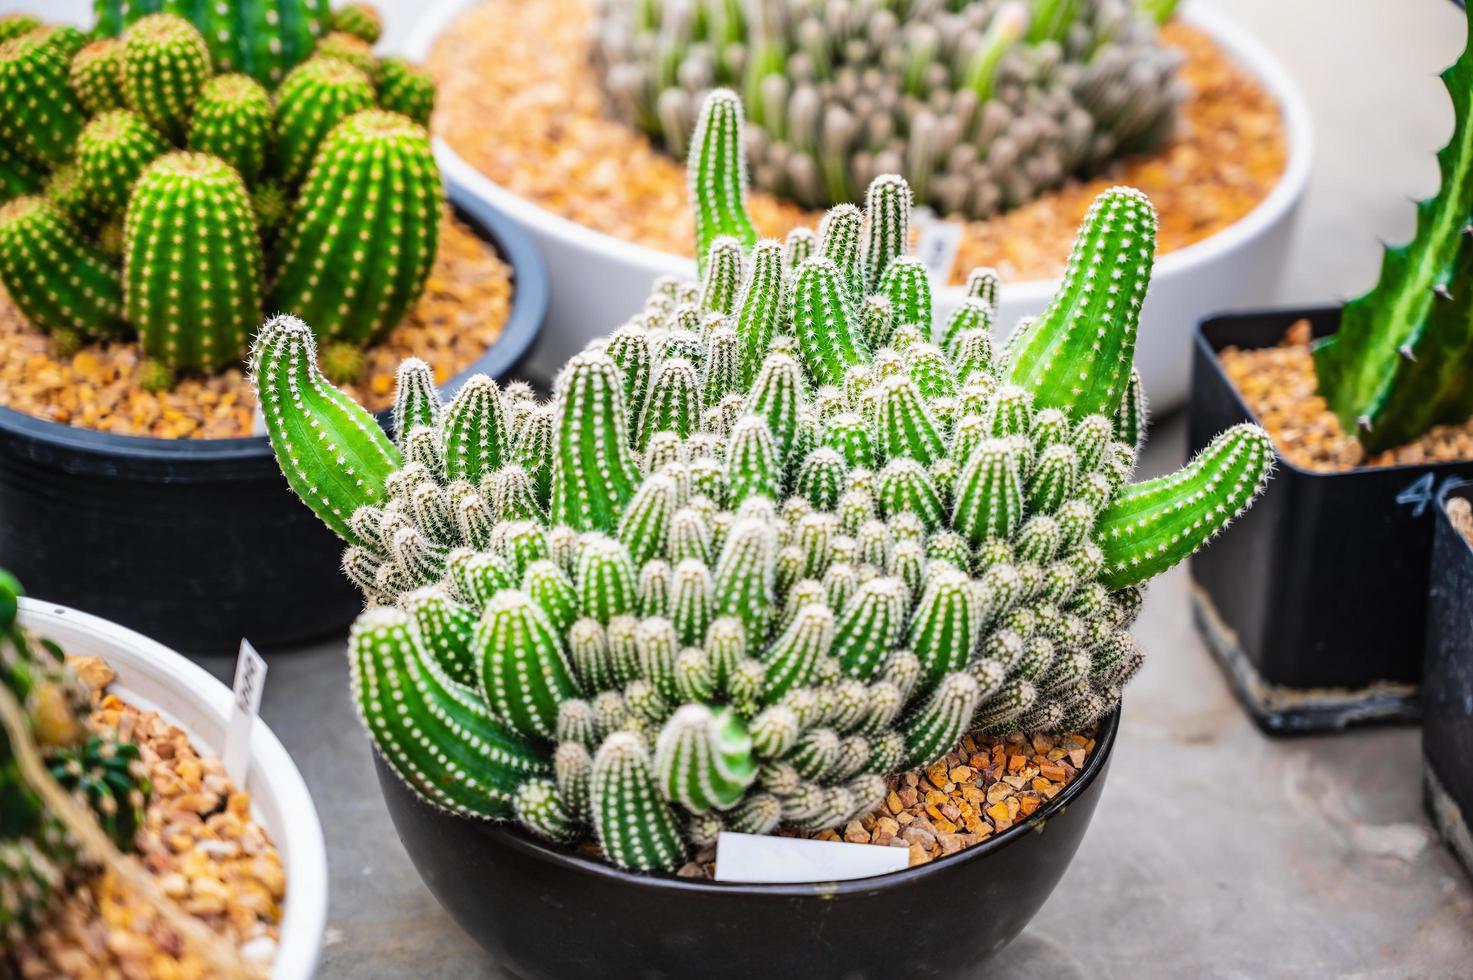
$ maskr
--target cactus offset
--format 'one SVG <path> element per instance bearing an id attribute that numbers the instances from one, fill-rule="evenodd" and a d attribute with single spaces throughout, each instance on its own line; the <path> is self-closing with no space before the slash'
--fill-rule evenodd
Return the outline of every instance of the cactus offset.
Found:
<path id="1" fill-rule="evenodd" d="M 378 67 L 378 101 L 383 109 L 404 115 L 427 128 L 435 105 L 436 89 L 434 82 L 426 71 L 399 58 L 389 57 L 381 60 Z"/>
<path id="2" fill-rule="evenodd" d="M 187 21 L 171 14 L 154 14 L 129 27 L 123 38 L 122 65 L 124 95 L 129 107 L 174 141 L 179 143 L 187 133 L 187 126 L 194 104 L 211 72 L 209 53 L 199 32 Z"/>
<path id="3" fill-rule="evenodd" d="M 1338 332 L 1315 343 L 1314 359 L 1320 392 L 1346 432 L 1353 433 L 1370 455 L 1411 441 L 1436 424 L 1459 424 L 1473 414 L 1473 328 L 1473 221 L 1473 56 L 1473 23 L 1470 19 L 1468 41 L 1462 56 L 1442 76 L 1453 105 L 1455 124 L 1450 140 L 1437 155 L 1442 183 L 1436 196 L 1418 203 L 1415 235 L 1408 244 L 1386 248 L 1377 284 L 1369 292 L 1344 304 Z"/>
<path id="4" fill-rule="evenodd" d="M 0 142 L 10 151 L 44 167 L 56 167 L 70 158 L 73 145 L 85 122 L 82 108 L 71 88 L 69 77 L 70 57 L 57 39 L 55 29 L 43 28 L 26 33 L 0 43 Z"/>
<path id="5" fill-rule="evenodd" d="M 722 828 L 768 833 L 781 821 L 806 829 L 834 826 L 871 810 L 894 772 L 935 761 L 968 732 L 1087 726 L 1112 707 L 1142 657 L 1125 631 L 1139 606 L 1139 584 L 1193 551 L 1252 501 L 1272 461 L 1265 433 L 1248 425 L 1223 436 L 1180 474 L 1130 486 L 1136 445 L 1117 440 L 1117 412 L 1131 417 L 1132 302 L 1144 291 L 1154 244 L 1148 204 L 1129 191 L 1106 192 L 1084 228 L 1079 254 L 1110 277 L 1121 299 L 1100 304 L 1072 279 L 1005 364 L 974 325 L 943 349 L 926 282 L 897 235 L 908 224 L 909 188 L 890 176 L 870 194 L 874 215 L 838 210 L 827 223 L 830 241 L 801 261 L 785 298 L 782 246 L 711 237 L 703 287 L 660 282 L 640 315 L 569 361 L 548 405 L 535 408 L 478 384 L 474 410 L 439 406 L 424 371 L 411 361 L 399 377 L 400 467 L 387 452 L 362 465 L 378 430 L 314 372 L 305 327 L 267 329 L 257 344 L 258 365 L 291 362 L 293 371 L 256 372 L 272 438 L 293 487 L 350 543 L 344 568 L 374 601 L 400 605 L 415 621 L 390 643 L 398 662 L 430 664 L 476 689 L 459 728 L 445 724 L 444 678 L 423 669 L 399 716 L 364 711 L 378 752 L 414 785 L 426 781 L 424 736 L 442 740 L 447 780 L 419 788 L 427 799 L 458 812 L 501 816 L 507 804 L 529 830 L 560 841 L 590 833 L 620 867 L 671 870 Z M 692 144 L 693 193 L 706 202 L 705 231 L 741 225 L 721 208 L 742 198 L 740 154 L 713 153 L 706 137 Z M 490 760 L 466 767 L 488 718 L 553 757 L 552 776 Z M 903 322 L 873 347 L 861 335 L 862 289 L 881 283 Z M 503 444 L 503 418 L 516 444 L 470 474 L 450 466 L 467 445 Z M 713 98 L 698 132 L 738 132 L 730 95 Z M 403 622 L 405 613 L 372 610 L 359 630 Z M 993 298 L 980 277 L 977 316 L 990 318 Z"/>
<path id="6" fill-rule="evenodd" d="M 124 110 L 110 110 L 92 119 L 79 137 L 76 150 L 76 162 L 91 202 L 103 220 L 123 215 L 126 208 L 133 185 L 147 166 L 170 149 L 168 142 L 138 114 Z"/>
<path id="7" fill-rule="evenodd" d="M 73 58 L 70 68 L 70 84 L 77 99 L 87 113 L 93 116 L 112 110 L 126 108 L 126 97 L 123 85 L 123 49 L 120 42 L 110 37 L 90 43 Z"/>
<path id="8" fill-rule="evenodd" d="M 366 3 L 352 2 L 343 5 L 332 12 L 330 27 L 332 31 L 353 35 L 370 45 L 376 44 L 380 38 L 383 26 L 382 18 L 376 9 Z"/>
<path id="9" fill-rule="evenodd" d="M 114 264 L 47 200 L 32 196 L 19 198 L 0 208 L 0 275 L 12 298 L 28 319 L 43 330 L 55 332 L 69 331 L 86 336 L 114 336 L 122 331 L 123 304 L 121 286 Z"/>
<path id="10" fill-rule="evenodd" d="M 190 150 L 211 154 L 232 165 L 249 186 L 256 183 L 266 163 L 267 151 L 272 139 L 273 110 L 270 98 L 262 86 L 246 74 L 231 74 L 214 77 L 202 89 L 190 124 L 188 143 Z"/>
<path id="11" fill-rule="evenodd" d="M 316 57 L 295 68 L 283 82 L 276 96 L 276 168 L 285 183 L 294 186 L 304 179 L 312 165 L 320 145 L 334 126 L 347 117 L 374 106 L 375 98 L 372 83 L 366 75 L 348 63 L 336 58 Z"/>

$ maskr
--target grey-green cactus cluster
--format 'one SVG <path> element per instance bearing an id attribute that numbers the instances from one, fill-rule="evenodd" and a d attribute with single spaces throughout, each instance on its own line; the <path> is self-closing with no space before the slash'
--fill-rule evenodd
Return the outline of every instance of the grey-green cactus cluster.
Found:
<path id="1" fill-rule="evenodd" d="M 704 107 L 690 157 L 701 282 L 660 281 L 639 314 L 566 364 L 547 403 L 525 387 L 474 376 L 444 405 L 424 364 L 407 361 L 399 375 L 393 442 L 359 406 L 318 375 L 310 329 L 289 317 L 270 322 L 257 340 L 254 374 L 271 441 L 291 486 L 348 545 L 342 567 L 371 601 L 350 639 L 355 703 L 383 759 L 426 800 L 461 814 L 516 819 L 548 838 L 594 837 L 620 867 L 670 870 L 724 828 L 751 832 L 832 826 L 866 812 L 882 798 L 888 775 L 937 760 L 966 732 L 1077 731 L 1113 708 L 1142 658 L 1128 631 L 1148 580 L 1201 546 L 1256 496 L 1272 463 L 1267 435 L 1252 425 L 1231 430 L 1177 474 L 1130 483 L 1146 420 L 1131 356 L 1154 252 L 1155 211 L 1138 191 L 1112 189 L 1090 209 L 1053 304 L 994 349 L 995 275 L 979 270 L 959 310 L 938 320 L 924 268 L 906 251 L 911 192 L 896 175 L 872 183 L 865 211 L 844 204 L 829 212 L 818 234 L 758 242 L 744 211 L 740 101 L 720 91 Z"/>
<path id="2" fill-rule="evenodd" d="M 616 117 L 651 134 L 679 158 L 685 155 L 697 110 L 713 86 L 741 89 L 751 121 L 746 137 L 755 186 L 813 208 L 858 200 L 865 187 L 880 174 L 902 173 L 918 201 L 944 213 L 979 219 L 1027 203 L 1073 177 L 1096 173 L 1123 155 L 1155 149 L 1173 132 L 1184 87 L 1177 79 L 1178 53 L 1159 42 L 1157 17 L 1171 12 L 1138 10 L 1133 0 L 602 0 L 594 52 Z"/>
<path id="3" fill-rule="evenodd" d="M 0 48 L 0 278 L 25 316 L 70 349 L 82 338 L 136 337 L 154 369 L 145 374 L 166 384 L 175 372 L 213 372 L 242 358 L 266 307 L 309 316 L 327 339 L 357 348 L 380 339 L 400 321 L 422 290 L 435 256 L 444 195 L 425 128 L 434 90 L 420 71 L 396 59 L 379 60 L 333 33 L 317 43 L 296 0 L 274 15 L 261 4 L 216 25 L 217 5 L 185 5 L 219 31 L 206 38 L 184 15 L 148 12 L 146 4 L 99 3 L 99 34 L 114 20 L 126 25 L 120 38 L 87 39 L 71 28 L 45 28 L 31 19 L 7 19 Z M 233 64 L 237 30 L 254 30 L 268 23 L 315 47 L 270 90 L 247 73 L 215 71 L 214 62 Z M 375 14 L 359 4 L 342 10 L 341 25 L 376 36 Z M 329 362 L 352 365 L 354 357 L 339 355 Z M 252 43 L 238 50 L 260 54 Z"/>

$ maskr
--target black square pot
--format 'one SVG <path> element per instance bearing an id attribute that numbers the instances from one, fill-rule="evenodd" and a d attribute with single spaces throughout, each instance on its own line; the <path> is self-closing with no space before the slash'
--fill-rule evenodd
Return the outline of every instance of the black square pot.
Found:
<path id="1" fill-rule="evenodd" d="M 1430 815 L 1450 848 L 1473 876 L 1473 745 L 1473 547 L 1453 526 L 1446 512 L 1447 501 L 1455 497 L 1473 502 L 1473 482 L 1448 487 L 1438 501 L 1430 575 L 1425 666 L 1422 698 L 1426 804 Z"/>
<path id="2" fill-rule="evenodd" d="M 1280 457 L 1268 491 L 1232 530 L 1190 561 L 1196 623 L 1243 704 L 1261 728 L 1272 735 L 1330 731 L 1369 722 L 1417 719 L 1436 495 L 1448 483 L 1473 476 L 1473 462 L 1365 468 L 1336 473 L 1307 471 Z M 1277 345 L 1290 325 L 1302 318 L 1310 320 L 1316 337 L 1330 334 L 1339 326 L 1338 306 L 1218 316 L 1199 325 L 1195 339 L 1189 428 L 1192 446 L 1202 446 L 1227 427 L 1256 418 L 1222 368 L 1217 354 L 1226 347 L 1259 348 Z"/>

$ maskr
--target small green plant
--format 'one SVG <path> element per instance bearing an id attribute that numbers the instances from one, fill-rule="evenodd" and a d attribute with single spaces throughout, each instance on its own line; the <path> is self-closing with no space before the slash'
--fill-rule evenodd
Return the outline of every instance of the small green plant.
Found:
<path id="1" fill-rule="evenodd" d="M 351 62 L 320 51 L 285 73 L 276 91 L 242 71 L 215 73 L 241 32 L 255 32 L 257 13 L 287 37 L 300 27 L 293 4 L 252 4 L 211 45 L 195 25 L 216 15 L 195 4 L 195 24 L 154 4 L 99 4 L 100 33 L 111 33 L 106 14 L 114 6 L 122 36 L 92 42 L 27 20 L 7 19 L 0 43 L 0 203 L 0 278 L 20 309 L 39 329 L 64 333 L 64 348 L 85 338 L 138 336 L 150 366 L 140 377 L 154 390 L 183 374 L 215 371 L 242 359 L 265 303 L 309 316 L 334 340 L 361 346 L 379 340 L 400 321 L 422 291 L 436 252 L 444 193 L 421 119 L 433 103 L 433 85 L 413 67 L 394 60 L 383 101 L 376 86 L 377 61 L 356 48 Z M 372 15 L 362 7 L 344 17 L 366 31 Z M 333 210 L 352 200 L 352 221 L 336 221 Z M 340 367 L 363 362 L 346 351 L 333 360 Z M 250 34 L 268 47 L 276 33 Z"/>
<path id="2" fill-rule="evenodd" d="M 114 846 L 130 851 L 143 818 L 143 806 L 150 786 L 137 774 L 139 754 L 137 746 L 88 733 L 84 720 L 88 707 L 88 692 L 65 665 L 62 653 L 54 644 L 31 636 L 16 622 L 20 587 L 10 574 L 0 570 L 0 680 L 6 701 L 18 708 L 18 721 L 38 750 L 53 779 L 91 812 Z M 44 804 L 35 787 L 24 777 L 7 725 L 0 728 L 0 951 L 40 923 L 53 897 L 79 870 L 79 847 L 65 826 Z"/>
<path id="3" fill-rule="evenodd" d="M 1172 133 L 1183 88 L 1175 79 L 1179 56 L 1158 41 L 1157 26 L 1175 4 L 1149 0 L 1150 11 L 1138 12 L 1132 0 L 945 0 L 825 5 L 806 0 L 611 0 L 602 5 L 595 49 L 612 109 L 619 118 L 659 139 L 675 157 L 684 157 L 695 118 L 707 92 L 718 85 L 741 89 L 753 125 L 747 135 L 756 186 L 813 208 L 856 200 L 878 174 L 903 173 L 919 202 L 945 213 L 980 218 L 1026 203 L 1075 176 L 1097 174 L 1122 156 L 1157 148 Z"/>
<path id="4" fill-rule="evenodd" d="M 1473 122 L 1469 122 L 1473 88 L 1473 24 L 1470 20 L 1469 42 L 1460 58 L 1442 76 L 1454 108 L 1454 132 L 1438 156 L 1442 183 L 1436 196 L 1418 203 L 1415 235 L 1409 243 L 1386 248 L 1376 286 L 1344 305 L 1338 332 L 1315 343 L 1314 358 L 1320 391 L 1346 432 L 1353 433 L 1368 453 L 1377 453 L 1414 440 L 1436 424 L 1459 424 L 1473 415 L 1473 209 Z"/>
<path id="5" fill-rule="evenodd" d="M 937 321 L 923 268 L 907 252 L 908 186 L 892 175 L 872 186 L 866 215 L 845 204 L 829 213 L 813 253 L 789 269 L 778 241 L 746 243 L 740 101 L 721 91 L 708 99 L 690 160 L 702 282 L 660 282 L 639 315 L 568 362 L 547 405 L 477 376 L 444 405 L 423 362 L 407 361 L 400 369 L 391 442 L 369 414 L 320 376 L 311 330 L 292 317 L 274 318 L 258 336 L 252 367 L 270 438 L 289 484 L 348 545 L 342 567 L 372 602 L 350 638 L 355 703 L 383 759 L 427 801 L 463 815 L 517 819 L 538 833 L 562 841 L 591 833 L 620 867 L 672 870 L 723 828 L 752 832 L 833 826 L 869 811 L 883 796 L 888 775 L 935 761 L 969 731 L 1079 730 L 1113 708 L 1143 658 L 1128 634 L 1147 580 L 1191 554 L 1252 502 L 1273 460 L 1267 435 L 1253 425 L 1231 429 L 1179 473 L 1131 484 L 1144 406 L 1131 368 L 1138 317 L 1154 258 L 1155 211 L 1139 192 L 1115 188 L 1090 209 L 1054 302 L 997 353 L 988 332 L 995 278 L 981 273 L 959 313 Z"/>

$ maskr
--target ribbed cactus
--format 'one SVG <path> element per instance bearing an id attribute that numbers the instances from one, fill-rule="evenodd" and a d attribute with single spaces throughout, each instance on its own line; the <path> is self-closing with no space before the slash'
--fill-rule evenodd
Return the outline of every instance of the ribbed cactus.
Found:
<path id="1" fill-rule="evenodd" d="M 331 17 L 331 31 L 353 35 L 369 45 L 376 44 L 381 36 L 383 27 L 382 18 L 376 9 L 366 3 L 350 2 L 334 10 Z"/>
<path id="2" fill-rule="evenodd" d="M 1028 202 L 1074 176 L 1100 172 L 1122 155 L 1159 146 L 1172 131 L 1183 87 L 1175 80 L 1179 55 L 1159 42 L 1156 22 L 1136 13 L 1134 0 L 938 0 L 931 2 L 817 4 L 809 0 L 610 0 L 602 5 L 594 49 L 612 109 L 619 118 L 656 136 L 674 156 L 684 157 L 702 100 L 717 85 L 742 89 L 752 122 L 747 139 L 756 186 L 812 207 L 856 201 L 877 175 L 904 174 L 918 201 L 942 212 L 978 218 Z"/>
<path id="3" fill-rule="evenodd" d="M 142 351 L 175 371 L 214 371 L 236 360 L 261 318 L 262 273 L 259 244 L 249 195 L 238 174 L 222 160 L 204 153 L 170 153 L 151 164 L 136 181 L 126 218 L 124 268 L 127 319 L 138 332 Z"/>
<path id="4" fill-rule="evenodd" d="M 97 35 L 115 36 L 143 17 L 162 11 L 188 17 L 207 41 L 214 66 L 221 72 L 243 72 L 270 88 L 278 84 L 292 67 L 310 56 L 318 39 L 326 32 L 331 16 L 328 0 L 233 0 L 226 2 L 182 2 L 176 0 L 93 0 Z"/>
<path id="5" fill-rule="evenodd" d="M 85 122 L 82 108 L 72 91 L 69 78 L 70 55 L 57 38 L 55 29 L 40 28 L 0 43 L 0 141 L 7 149 L 35 163 L 48 167 L 60 165 L 70 158 L 73 145 Z"/>
<path id="6" fill-rule="evenodd" d="M 276 169 L 287 185 L 294 186 L 304 179 L 312 165 L 321 142 L 338 123 L 349 116 L 375 106 L 374 88 L 368 76 L 353 66 L 337 58 L 316 57 L 292 70 L 282 84 L 276 99 Z"/>
<path id="7" fill-rule="evenodd" d="M 659 283 L 642 313 L 568 362 L 544 408 L 478 378 L 442 407 L 422 363 L 401 368 L 393 448 L 369 416 L 316 374 L 311 331 L 290 318 L 271 322 L 256 341 L 256 382 L 277 456 L 303 499 L 348 542 L 343 568 L 372 601 L 351 639 L 357 705 L 383 758 L 429 801 L 464 815 L 507 816 L 554 840 L 592 834 L 620 867 L 671 870 L 719 831 L 832 826 L 865 813 L 884 796 L 886 775 L 935 761 L 969 731 L 1078 730 L 1111 709 L 1142 658 L 1128 634 L 1145 580 L 1192 552 L 1250 503 L 1272 464 L 1267 435 L 1252 425 L 1231 431 L 1175 476 L 1129 485 L 1137 447 L 1117 440 L 1117 414 L 1134 414 L 1130 366 L 1138 309 L 1150 271 L 1156 216 L 1139 193 L 1118 189 L 1103 194 L 1081 232 L 1074 274 L 1006 361 L 994 355 L 984 328 L 961 329 L 948 350 L 897 230 L 908 222 L 909 188 L 888 176 L 871 196 L 875 214 L 831 213 L 819 249 L 786 276 L 778 243 L 739 244 L 744 217 L 721 208 L 742 198 L 740 150 L 713 154 L 708 134 L 738 131 L 740 104 L 729 93 L 712 99 L 691 156 L 699 228 L 711 237 L 701 286 Z M 902 326 L 866 341 L 863 283 L 894 287 L 880 308 L 907 307 Z"/>
<path id="8" fill-rule="evenodd" d="M 170 14 L 155 14 L 144 18 L 128 28 L 123 39 L 122 64 L 124 96 L 128 106 L 177 143 L 187 134 L 187 124 L 200 91 L 211 74 L 209 53 L 200 34 L 186 19 Z"/>
<path id="9" fill-rule="evenodd" d="M 102 219 L 121 216 L 126 209 L 134 182 L 148 165 L 171 149 L 169 143 L 138 114 L 124 110 L 110 110 L 92 119 L 78 138 L 75 160 L 89 197 Z"/>
<path id="10" fill-rule="evenodd" d="M 47 331 L 69 331 L 86 336 L 114 336 L 122 331 L 123 302 L 120 282 L 113 262 L 84 236 L 53 204 L 39 197 L 27 196 L 12 201 L 0 209 L 0 276 L 15 303 L 30 321 Z"/>
<path id="11" fill-rule="evenodd" d="M 265 165 L 272 138 L 273 108 L 269 95 L 259 83 L 243 73 L 213 77 L 202 89 L 190 124 L 188 142 L 189 149 L 214 155 L 232 166 L 249 186 L 255 184 Z"/>
<path id="12" fill-rule="evenodd" d="M 86 806 L 115 845 L 129 851 L 141 822 L 149 784 L 137 774 L 139 752 L 136 745 L 88 734 L 83 721 L 88 705 L 87 690 L 64 665 L 62 651 L 48 641 L 31 637 L 16 621 L 19 587 L 11 575 L 0 570 L 0 684 L 22 713 L 21 723 L 56 782 Z M 7 942 L 23 936 L 40 922 L 52 899 L 79 869 L 75 841 L 22 774 L 8 730 L 0 728 L 0 936 Z"/>
<path id="13" fill-rule="evenodd" d="M 1377 284 L 1368 292 L 1344 305 L 1338 331 L 1315 344 L 1314 357 L 1320 392 L 1346 432 L 1354 434 L 1368 453 L 1376 453 L 1412 441 L 1435 424 L 1459 424 L 1473 415 L 1473 334 L 1468 325 L 1473 311 L 1473 133 L 1473 23 L 1470 19 L 1469 40 L 1459 60 L 1442 74 L 1454 111 L 1454 132 L 1438 156 L 1442 184 L 1436 196 L 1418 203 L 1415 235 L 1408 244 L 1386 248 Z"/>
<path id="14" fill-rule="evenodd" d="M 426 71 L 399 58 L 389 57 L 380 60 L 378 74 L 378 97 L 381 108 L 407 116 L 422 126 L 428 126 L 435 102 L 436 90 L 434 82 Z"/>
<path id="15" fill-rule="evenodd" d="M 95 115 L 112 110 L 125 108 L 126 104 L 123 77 L 123 47 L 116 39 L 107 38 L 92 42 L 73 58 L 70 69 L 70 81 L 73 92 L 88 115 Z"/>
<path id="16" fill-rule="evenodd" d="M 398 324 L 422 290 L 437 250 L 443 190 L 425 130 L 401 115 L 371 109 L 343 119 L 323 141 L 278 246 L 271 306 L 304 317 L 324 337 L 361 344 L 377 340 Z"/>

